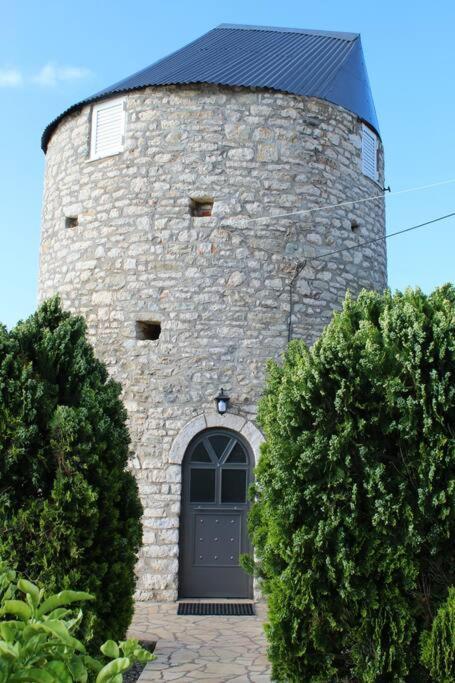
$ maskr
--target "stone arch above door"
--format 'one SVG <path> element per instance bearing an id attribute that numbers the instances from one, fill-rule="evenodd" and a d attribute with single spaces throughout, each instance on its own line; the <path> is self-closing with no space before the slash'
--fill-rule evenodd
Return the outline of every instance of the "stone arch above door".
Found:
<path id="1" fill-rule="evenodd" d="M 230 414 L 220 415 L 217 413 L 200 414 L 191 420 L 183 427 L 174 440 L 171 447 L 169 457 L 169 462 L 173 464 L 182 464 L 183 459 L 189 445 L 192 440 L 198 433 L 210 428 L 223 428 L 232 430 L 241 434 L 250 446 L 254 459 L 254 464 L 257 464 L 260 452 L 260 446 L 264 439 L 263 435 L 253 422 L 237 415 Z"/>

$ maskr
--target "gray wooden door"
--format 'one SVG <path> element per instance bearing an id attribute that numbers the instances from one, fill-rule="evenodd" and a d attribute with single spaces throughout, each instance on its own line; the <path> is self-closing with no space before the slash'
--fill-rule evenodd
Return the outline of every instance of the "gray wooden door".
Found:
<path id="1" fill-rule="evenodd" d="M 251 459 L 247 446 L 236 433 L 228 430 L 212 429 L 199 434 L 189 446 L 183 462 L 182 508 L 180 526 L 180 565 L 179 596 L 187 598 L 252 598 L 252 579 L 240 566 L 239 555 L 251 551 L 247 529 L 247 517 L 248 509 L 247 492 L 251 477 Z"/>

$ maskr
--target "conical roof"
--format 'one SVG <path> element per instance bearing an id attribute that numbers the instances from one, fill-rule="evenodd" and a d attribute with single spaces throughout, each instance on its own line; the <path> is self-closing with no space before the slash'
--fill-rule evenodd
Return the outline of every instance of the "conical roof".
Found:
<path id="1" fill-rule="evenodd" d="M 121 93 L 152 86 L 203 83 L 236 86 L 266 88 L 298 95 L 313 96 L 341 106 L 354 113 L 379 133 L 379 128 L 367 73 L 359 34 L 232 24 L 222 24 L 186 46 L 142 70 L 87 98 L 69 108 L 47 126 L 42 137 L 42 149 L 46 151 L 50 137 L 61 120 L 68 114 L 87 104 Z"/>

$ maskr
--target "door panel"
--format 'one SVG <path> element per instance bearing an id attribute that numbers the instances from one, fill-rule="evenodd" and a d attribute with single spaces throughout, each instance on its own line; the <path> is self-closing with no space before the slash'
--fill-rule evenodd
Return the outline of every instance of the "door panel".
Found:
<path id="1" fill-rule="evenodd" d="M 209 567 L 238 566 L 241 547 L 242 520 L 240 513 L 224 512 L 202 512 L 194 514 L 193 524 L 194 544 L 194 566 Z"/>
<path id="2" fill-rule="evenodd" d="M 251 551 L 247 529 L 247 515 L 249 506 L 247 500 L 247 488 L 251 478 L 251 458 L 246 446 L 235 433 L 228 430 L 207 430 L 196 437 L 185 455 L 183 466 L 182 508 L 180 530 L 180 597 L 225 597 L 252 598 L 252 580 L 240 566 L 240 555 Z"/>

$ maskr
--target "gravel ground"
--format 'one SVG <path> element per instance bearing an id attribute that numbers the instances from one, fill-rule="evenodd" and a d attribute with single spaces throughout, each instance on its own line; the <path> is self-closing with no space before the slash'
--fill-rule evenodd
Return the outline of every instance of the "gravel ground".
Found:
<path id="1" fill-rule="evenodd" d="M 136 663 L 133 667 L 124 674 L 123 675 L 123 683 L 134 683 L 137 681 L 145 666 L 144 664 Z M 157 642 L 149 641 L 139 641 L 140 645 L 145 649 L 153 653 Z"/>

